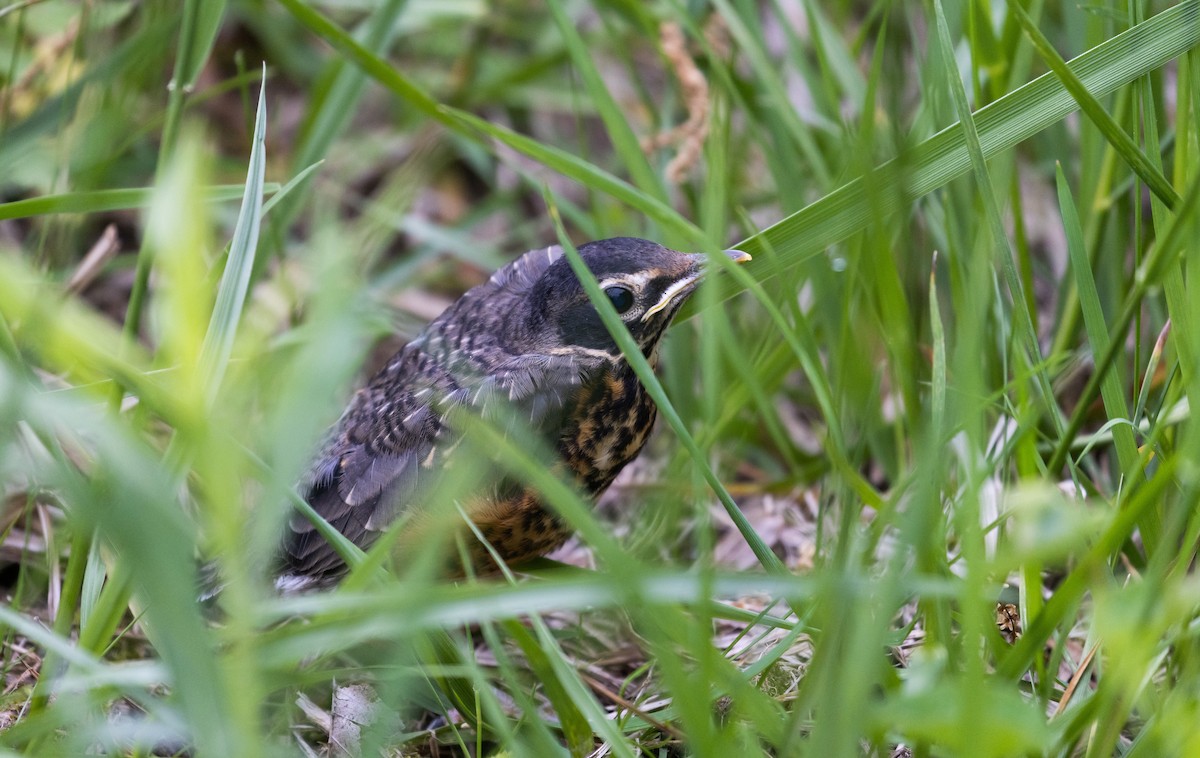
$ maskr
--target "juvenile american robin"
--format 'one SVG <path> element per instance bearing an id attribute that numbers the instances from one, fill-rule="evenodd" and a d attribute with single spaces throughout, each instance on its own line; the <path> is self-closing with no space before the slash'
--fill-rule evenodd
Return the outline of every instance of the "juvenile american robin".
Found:
<path id="1" fill-rule="evenodd" d="M 551 465 L 566 468 L 584 495 L 595 499 L 644 447 L 656 417 L 656 406 L 621 353 L 558 246 L 528 252 L 461 297 L 395 355 L 353 399 L 311 467 L 304 486 L 305 497 L 319 515 L 364 550 L 401 516 L 415 531 L 449 472 L 471 466 L 476 479 L 471 493 L 459 499 L 470 519 L 504 562 L 515 564 L 551 552 L 568 538 L 571 530 L 544 504 L 538 491 L 507 475 L 488 460 L 462 460 L 467 456 L 481 457 L 478 450 L 459 445 L 464 433 L 454 421 L 462 411 L 486 414 L 489 405 L 502 404 L 558 457 Z M 639 238 L 614 238 L 582 245 L 577 250 L 652 366 L 656 363 L 658 344 L 679 308 L 696 289 L 705 271 L 705 255 L 681 253 Z M 334 583 L 346 570 L 344 562 L 305 517 L 292 517 L 281 544 L 278 586 L 287 591 Z M 482 572 L 495 568 L 485 547 L 468 535 L 472 561 Z M 725 252 L 735 263 L 751 258 L 739 251 Z M 402 532 L 396 548 L 403 551 L 406 541 Z"/>

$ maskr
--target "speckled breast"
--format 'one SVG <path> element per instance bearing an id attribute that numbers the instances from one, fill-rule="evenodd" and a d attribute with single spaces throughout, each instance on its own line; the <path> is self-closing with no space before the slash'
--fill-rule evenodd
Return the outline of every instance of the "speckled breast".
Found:
<path id="1" fill-rule="evenodd" d="M 580 388 L 570 407 L 559 442 L 560 462 L 573 472 L 581 489 L 593 498 L 609 486 L 623 467 L 637 456 L 646 443 L 656 417 L 657 408 L 631 370 L 607 372 Z M 538 494 L 531 488 L 514 497 L 475 505 L 470 511 L 483 536 L 507 563 L 516 564 L 547 553 L 564 543 L 571 536 L 572 530 L 552 512 L 544 507 Z M 470 546 L 471 559 L 477 570 L 486 571 L 494 567 L 494 562 L 484 546 L 476 542 Z"/>
<path id="2" fill-rule="evenodd" d="M 559 451 L 563 460 L 575 474 L 581 487 L 590 494 L 597 494 L 609 485 L 624 466 L 638 455 L 646 443 L 656 417 L 657 408 L 632 371 L 623 362 L 620 366 L 623 370 L 606 372 L 596 379 L 580 388 L 560 438 Z"/>

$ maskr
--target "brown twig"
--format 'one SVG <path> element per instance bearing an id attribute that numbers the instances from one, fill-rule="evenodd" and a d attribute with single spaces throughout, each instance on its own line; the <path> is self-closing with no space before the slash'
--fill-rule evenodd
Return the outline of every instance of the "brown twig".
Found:
<path id="1" fill-rule="evenodd" d="M 579 674 L 593 690 L 618 706 L 637 716 L 661 731 L 669 734 L 678 739 L 684 739 L 684 734 L 674 727 L 656 719 L 625 698 L 614 692 L 592 675 L 582 670 Z"/>
<path id="2" fill-rule="evenodd" d="M 1073 675 L 1066 688 L 1055 712 L 1056 716 L 1065 710 L 1078 686 L 1089 667 L 1099 645 L 1097 644 L 1087 651 L 1082 660 L 1079 666 Z"/>
<path id="3" fill-rule="evenodd" d="M 71 294 L 78 294 L 84 291 L 96 279 L 103 267 L 119 250 L 119 243 L 116 226 L 110 223 L 104 230 L 100 236 L 76 268 L 65 287 L 66 291 Z"/>
<path id="4" fill-rule="evenodd" d="M 707 81 L 687 51 L 685 38 L 679 24 L 665 21 L 660 27 L 660 36 L 662 49 L 680 84 L 688 117 L 684 123 L 658 135 L 643 140 L 643 150 L 647 151 L 678 144 L 678 151 L 665 168 L 667 179 L 676 184 L 680 183 L 689 171 L 699 160 L 709 128 L 709 93 Z"/>

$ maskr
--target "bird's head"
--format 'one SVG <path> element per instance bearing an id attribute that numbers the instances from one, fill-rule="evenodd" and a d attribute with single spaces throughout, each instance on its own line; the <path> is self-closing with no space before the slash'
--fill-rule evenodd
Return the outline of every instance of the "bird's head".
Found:
<path id="1" fill-rule="evenodd" d="M 646 356 L 650 355 L 678 310 L 699 285 L 705 273 L 706 255 L 678 252 L 646 240 L 634 238 L 611 238 L 581 245 L 577 251 L 598 282 L 601 289 Z M 532 282 L 526 302 L 531 308 L 526 320 L 532 334 L 559 345 L 558 349 L 618 357 L 620 351 L 566 258 L 552 250 L 544 253 L 548 262 Z M 731 249 L 725 254 L 736 262 L 749 261 L 750 255 Z"/>

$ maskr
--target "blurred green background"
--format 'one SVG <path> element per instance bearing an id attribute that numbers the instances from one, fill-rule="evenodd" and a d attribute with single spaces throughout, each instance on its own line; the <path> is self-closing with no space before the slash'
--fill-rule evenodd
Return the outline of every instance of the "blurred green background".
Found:
<path id="1" fill-rule="evenodd" d="M 0 614 L 4 681 L 0 747 L 18 754 L 383 755 L 1198 755 L 1200 659 L 1197 648 L 1200 441 L 1189 415 L 1197 368 L 1197 210 L 1200 2 L 712 0 L 708 2 L 288 0 L 0 0 Z M 374 553 L 335 592 L 278 598 L 266 570 L 298 476 L 357 384 L 455 298 L 522 251 L 556 243 L 561 232 L 574 242 L 632 234 L 685 250 L 746 249 L 755 261 L 701 290 L 670 331 L 655 384 L 663 414 L 652 444 L 593 509 L 551 476 L 523 443 L 478 433 L 483 451 L 541 487 L 581 537 L 520 575 L 450 583 L 433 572 L 433 554 L 395 573 Z M 215 558 L 227 585 L 215 620 L 195 603 L 198 558 Z"/>

